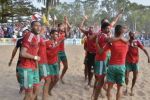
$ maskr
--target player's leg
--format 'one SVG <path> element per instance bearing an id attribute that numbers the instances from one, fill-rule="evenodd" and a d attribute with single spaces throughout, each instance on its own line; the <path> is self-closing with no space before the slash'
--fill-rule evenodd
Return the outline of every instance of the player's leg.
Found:
<path id="1" fill-rule="evenodd" d="M 66 59 L 62 61 L 63 67 L 62 73 L 60 77 L 62 83 L 66 83 L 63 81 L 64 74 L 65 75 L 68 68 L 68 63 L 67 59 Z"/>
<path id="2" fill-rule="evenodd" d="M 122 94 L 122 87 L 125 82 L 125 73 L 126 69 L 125 65 L 121 66 L 117 66 L 116 69 L 117 69 L 116 72 L 117 73 L 116 76 L 117 89 L 116 100 L 121 100 Z"/>
<path id="3" fill-rule="evenodd" d="M 46 79 L 45 80 L 45 81 L 43 89 L 43 95 L 42 100 L 48 100 L 49 92 L 49 86 L 51 81 L 50 77 Z"/>
<path id="4" fill-rule="evenodd" d="M 54 81 L 53 79 L 54 82 L 53 87 L 56 85 L 59 79 L 59 67 L 58 63 L 56 63 L 53 65 L 53 69 Z"/>
<path id="5" fill-rule="evenodd" d="M 99 78 L 96 84 L 94 97 L 94 100 L 98 100 L 99 95 L 101 92 L 102 86 L 103 88 L 104 80 L 104 76 L 103 76 Z"/>
<path id="6" fill-rule="evenodd" d="M 65 52 L 61 52 L 59 53 L 59 57 L 60 63 L 61 61 L 63 65 L 63 69 L 60 77 L 61 82 L 64 83 L 63 78 L 66 73 L 66 72 L 68 68 L 68 62 Z"/>
<path id="7" fill-rule="evenodd" d="M 85 80 L 86 82 L 88 75 L 88 73 L 87 70 L 88 72 L 87 67 L 87 60 L 85 56 L 84 62 L 84 66 L 85 66 L 84 70 Z"/>
<path id="8" fill-rule="evenodd" d="M 125 79 L 126 86 L 125 95 L 129 94 L 128 93 L 128 90 L 129 78 L 130 71 L 132 71 L 132 65 L 130 63 L 126 63 L 126 72 L 125 76 L 126 74 Z"/>
<path id="9" fill-rule="evenodd" d="M 57 83 L 59 79 L 59 65 L 60 64 L 56 63 L 52 65 L 52 74 L 53 72 L 52 76 L 51 80 L 52 79 L 50 83 L 49 90 L 49 95 L 53 95 L 52 94 L 51 92 L 54 87 Z"/>
<path id="10" fill-rule="evenodd" d="M 39 88 L 40 83 L 39 85 L 40 80 L 38 79 L 40 79 L 39 76 L 39 70 L 37 69 L 33 71 L 33 100 L 38 100 Z"/>
<path id="11" fill-rule="evenodd" d="M 19 80 L 20 86 L 24 88 L 25 90 L 25 95 L 23 100 L 33 100 L 33 88 L 32 90 L 33 86 L 33 76 L 32 69 L 25 69 L 20 67 L 16 68 L 18 69 L 18 74 L 19 78 L 18 76 Z"/>
<path id="12" fill-rule="evenodd" d="M 113 87 L 113 84 L 116 83 L 116 69 L 117 71 L 116 66 L 110 65 L 108 66 L 107 75 L 106 73 L 107 77 L 108 86 L 107 91 L 107 98 L 108 100 L 112 100 L 112 92 L 111 91 Z"/>
<path id="13" fill-rule="evenodd" d="M 126 75 L 125 79 L 126 87 L 125 94 L 127 95 L 128 94 L 128 90 L 129 78 L 130 71 L 126 70 Z"/>
<path id="14" fill-rule="evenodd" d="M 131 92 L 131 96 L 134 96 L 134 87 L 137 80 L 138 75 L 138 71 L 133 71 L 133 76 L 132 83 Z"/>
<path id="15" fill-rule="evenodd" d="M 113 83 L 109 83 L 108 85 L 107 94 L 107 100 L 112 100 L 112 93 Z"/>
<path id="16" fill-rule="evenodd" d="M 39 71 L 40 79 L 44 79 L 45 80 L 43 89 L 43 93 L 42 100 L 47 100 L 49 95 L 48 93 L 49 91 L 49 86 L 51 79 L 49 76 L 50 71 L 49 70 L 49 66 L 46 64 L 41 64 L 43 65 L 39 65 Z"/>
<path id="17" fill-rule="evenodd" d="M 28 91 L 25 91 L 25 96 L 23 100 L 33 100 L 32 95 L 32 91 L 28 92 L 30 91 L 26 92 Z"/>
<path id="18" fill-rule="evenodd" d="M 122 92 L 122 85 L 117 85 L 117 89 L 116 100 L 121 100 Z"/>

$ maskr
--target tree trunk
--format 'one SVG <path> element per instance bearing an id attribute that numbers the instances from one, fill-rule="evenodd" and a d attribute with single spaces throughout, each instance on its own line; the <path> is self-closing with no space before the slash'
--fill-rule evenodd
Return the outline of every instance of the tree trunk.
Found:
<path id="1" fill-rule="evenodd" d="M 49 13 L 49 12 L 50 6 L 49 8 L 51 0 L 47 0 L 46 5 L 46 19 L 48 19 Z"/>

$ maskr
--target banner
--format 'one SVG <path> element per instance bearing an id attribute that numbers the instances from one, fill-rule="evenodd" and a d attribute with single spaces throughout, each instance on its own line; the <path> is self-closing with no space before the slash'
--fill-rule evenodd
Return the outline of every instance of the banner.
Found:
<path id="1" fill-rule="evenodd" d="M 0 45 L 15 45 L 17 40 L 18 39 L 10 38 L 0 38 Z"/>

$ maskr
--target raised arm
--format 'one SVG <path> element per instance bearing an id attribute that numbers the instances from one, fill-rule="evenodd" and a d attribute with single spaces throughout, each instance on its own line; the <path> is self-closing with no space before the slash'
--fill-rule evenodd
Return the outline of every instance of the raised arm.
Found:
<path id="1" fill-rule="evenodd" d="M 64 19 L 65 31 L 66 37 L 69 37 L 69 32 L 71 28 L 71 26 L 69 22 L 67 17 L 65 15 Z"/>
<path id="2" fill-rule="evenodd" d="M 123 10 L 122 8 L 121 10 L 116 16 L 111 23 L 111 26 L 114 27 L 115 25 L 122 16 Z"/>
<path id="3" fill-rule="evenodd" d="M 79 27 L 80 31 L 85 34 L 87 33 L 87 31 L 83 29 L 83 26 L 86 20 L 87 20 L 87 16 L 84 16 L 82 21 Z"/>

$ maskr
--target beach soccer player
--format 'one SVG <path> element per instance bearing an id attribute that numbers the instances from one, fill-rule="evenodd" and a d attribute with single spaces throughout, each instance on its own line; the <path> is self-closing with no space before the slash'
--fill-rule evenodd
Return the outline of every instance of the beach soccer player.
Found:
<path id="1" fill-rule="evenodd" d="M 60 65 L 61 61 L 63 65 L 63 69 L 61 74 L 60 77 L 61 82 L 64 83 L 63 78 L 68 68 L 68 62 L 65 50 L 65 44 L 63 41 L 59 46 L 59 50 L 58 54 L 59 58 L 59 67 Z M 66 16 L 64 18 L 64 23 L 59 23 L 58 25 L 58 29 L 59 37 L 63 37 L 67 38 L 69 35 L 69 33 L 71 26 L 69 23 L 69 22 Z"/>
<path id="2" fill-rule="evenodd" d="M 18 70 L 18 75 L 21 88 L 22 86 L 25 90 L 25 95 L 24 100 L 33 100 L 38 99 L 39 85 L 39 79 L 38 64 L 37 64 L 40 59 L 39 55 L 38 57 L 38 53 L 40 38 L 39 34 L 41 29 L 41 24 L 37 21 L 33 21 L 31 24 L 31 32 L 25 33 L 27 34 L 23 37 L 21 50 L 20 55 L 20 62 L 17 68 Z"/>
<path id="3" fill-rule="evenodd" d="M 107 53 L 108 49 L 103 50 L 103 53 L 100 48 L 106 48 L 104 47 L 108 45 L 107 39 L 110 33 L 110 24 L 108 23 L 103 23 L 101 27 L 101 28 L 103 31 L 99 34 L 97 35 L 96 42 L 96 51 L 95 62 L 94 73 L 96 78 L 95 81 L 95 86 L 93 92 L 94 100 L 97 100 L 102 88 L 104 84 L 105 74 L 106 76 L 106 72 L 107 60 L 106 62 L 107 58 Z"/>
<path id="4" fill-rule="evenodd" d="M 59 63 L 58 65 L 59 61 L 58 55 L 59 49 L 59 45 L 63 42 L 65 38 L 63 37 L 61 38 L 57 35 L 59 35 L 58 31 L 54 29 L 52 29 L 50 33 L 50 40 L 49 38 L 46 42 L 46 50 L 48 63 L 49 71 L 49 76 L 51 79 L 49 89 L 49 95 L 52 95 L 51 92 L 54 87 L 58 81 L 59 79 Z"/>
<path id="5" fill-rule="evenodd" d="M 42 99 L 43 100 L 47 100 L 49 95 L 48 93 L 49 91 L 49 86 L 51 79 L 50 81 L 49 74 L 50 74 L 49 69 L 47 62 L 46 46 L 46 37 L 45 39 L 46 27 L 44 26 L 42 26 L 40 34 L 40 41 L 39 45 L 38 56 L 40 57 L 40 61 L 38 62 L 39 68 L 39 77 L 41 81 L 44 80 L 43 94 Z"/>
<path id="6" fill-rule="evenodd" d="M 127 39 L 126 42 L 122 40 L 117 40 L 119 41 L 113 41 L 109 47 L 110 47 L 111 52 L 111 56 L 108 67 L 107 74 L 108 89 L 107 90 L 107 98 L 108 100 L 112 100 L 112 89 L 114 84 L 117 84 L 117 89 L 116 100 L 121 100 L 122 92 L 122 87 L 125 82 L 125 74 L 126 68 L 125 66 L 126 56 L 128 49 L 128 43 Z M 123 38 L 124 28 L 120 25 L 116 25 L 115 30 L 115 38 Z"/>
<path id="7" fill-rule="evenodd" d="M 126 59 L 126 93 L 128 93 L 128 89 L 129 77 L 129 73 L 132 72 L 133 72 L 132 86 L 131 89 L 131 96 L 135 95 L 134 94 L 134 86 L 137 80 L 138 75 L 139 71 L 139 64 L 138 66 L 139 58 L 139 48 L 145 53 L 148 59 L 148 63 L 150 63 L 150 59 L 149 55 L 147 51 L 142 44 L 142 43 L 135 38 L 135 33 L 131 32 L 129 32 L 129 39 L 130 37 L 129 42 L 129 48 Z"/>
<path id="8" fill-rule="evenodd" d="M 91 82 L 93 75 L 92 69 L 94 68 L 95 62 L 96 48 L 95 50 L 96 43 L 95 42 L 95 38 L 92 38 L 93 34 L 94 34 L 92 25 L 91 28 L 90 26 L 88 30 L 83 29 L 83 25 L 86 20 L 88 19 L 86 18 L 88 17 L 84 16 L 83 21 L 81 23 L 80 27 L 79 27 L 81 31 L 81 32 L 85 34 L 87 38 L 87 63 L 88 77 L 88 86 L 91 86 Z"/>
<path id="9" fill-rule="evenodd" d="M 21 46 L 22 46 L 22 42 L 23 38 L 28 31 L 29 33 L 29 30 L 27 29 L 22 32 L 23 34 L 22 33 L 23 37 L 19 39 L 18 38 L 16 45 L 13 50 L 12 53 L 11 58 L 8 64 L 10 67 L 11 65 L 13 60 L 19 48 L 19 56 L 20 54 Z M 19 83 L 18 74 L 18 72 L 17 68 L 19 64 L 20 60 L 20 56 L 18 58 L 18 59 L 16 67 L 16 75 L 18 83 Z M 20 87 L 20 89 L 19 93 L 22 93 L 23 89 L 23 88 Z"/>

